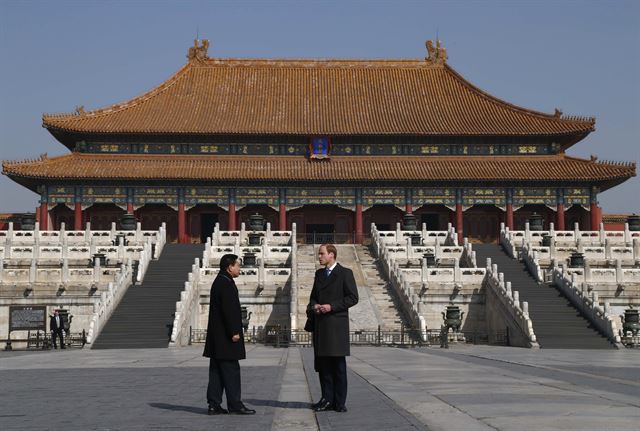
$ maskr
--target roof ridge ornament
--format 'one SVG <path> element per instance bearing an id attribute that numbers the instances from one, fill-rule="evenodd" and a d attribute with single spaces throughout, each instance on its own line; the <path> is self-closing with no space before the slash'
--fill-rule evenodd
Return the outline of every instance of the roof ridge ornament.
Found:
<path id="1" fill-rule="evenodd" d="M 200 61 L 208 59 L 208 55 L 209 39 L 204 39 L 200 40 L 198 39 L 194 39 L 194 45 L 189 48 L 188 52 L 187 57 L 189 61 Z"/>
<path id="2" fill-rule="evenodd" d="M 446 48 L 442 47 L 440 39 L 436 39 L 435 47 L 432 40 L 426 40 L 426 47 L 428 52 L 428 56 L 424 59 L 431 62 L 434 64 L 444 64 L 448 58 Z"/>

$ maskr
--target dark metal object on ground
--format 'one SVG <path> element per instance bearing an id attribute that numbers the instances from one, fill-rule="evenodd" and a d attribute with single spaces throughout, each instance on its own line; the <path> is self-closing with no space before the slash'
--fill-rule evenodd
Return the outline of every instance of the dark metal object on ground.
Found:
<path id="1" fill-rule="evenodd" d="M 243 256 L 243 262 L 242 262 L 244 267 L 256 267 L 257 263 L 256 254 L 252 252 L 246 252 Z"/>
<path id="2" fill-rule="evenodd" d="M 261 235 L 257 233 L 253 232 L 248 233 L 249 245 L 254 246 L 260 245 L 260 243 Z"/>
<path id="3" fill-rule="evenodd" d="M 423 254 L 423 258 L 426 259 L 427 266 L 430 267 L 435 267 L 436 262 L 434 254 L 429 252 L 430 253 L 427 253 Z"/>
<path id="4" fill-rule="evenodd" d="M 136 230 L 137 221 L 134 215 L 129 213 L 124 213 L 120 219 L 120 222 L 122 230 L 130 231 L 132 230 Z"/>
<path id="5" fill-rule="evenodd" d="M 585 262 L 583 254 L 578 252 L 573 252 L 570 256 L 570 258 L 569 267 L 574 268 L 580 268 L 584 267 Z"/>
<path id="6" fill-rule="evenodd" d="M 402 228 L 402 230 L 407 231 L 411 231 L 416 230 L 417 224 L 417 219 L 415 215 L 411 213 L 405 213 L 403 217 Z"/>
<path id="7" fill-rule="evenodd" d="M 547 234 L 542 237 L 542 246 L 548 247 L 551 246 L 551 236 Z"/>
<path id="8" fill-rule="evenodd" d="M 35 229 L 35 225 L 36 219 L 35 214 L 31 213 L 25 213 L 20 217 L 21 230 L 33 230 Z"/>
<path id="9" fill-rule="evenodd" d="M 640 231 L 640 215 L 632 214 L 627 219 L 628 226 L 630 231 Z"/>
<path id="10" fill-rule="evenodd" d="M 529 218 L 529 230 L 534 231 L 542 231 L 543 229 L 544 220 L 543 216 L 538 214 L 535 211 Z"/>
<path id="11" fill-rule="evenodd" d="M 245 334 L 248 330 L 249 323 L 252 313 L 253 312 L 249 312 L 247 307 L 242 305 L 241 310 L 242 322 L 242 326 L 244 330 Z"/>
<path id="12" fill-rule="evenodd" d="M 249 219 L 249 226 L 250 230 L 255 231 L 263 231 L 264 229 L 265 220 L 263 216 L 261 214 L 257 213 L 255 214 L 250 216 Z"/>
<path id="13" fill-rule="evenodd" d="M 411 235 L 411 245 L 414 246 L 418 246 L 422 245 L 422 238 L 420 234 L 418 233 L 414 233 L 412 234 Z"/>
<path id="14" fill-rule="evenodd" d="M 113 245 L 117 246 L 121 244 L 124 246 L 128 245 L 128 241 L 125 234 L 120 233 L 115 235 L 115 238 L 113 242 Z"/>
<path id="15" fill-rule="evenodd" d="M 633 336 L 637 336 L 640 329 L 640 317 L 638 309 L 634 309 L 632 305 L 625 311 L 623 325 L 623 333 L 626 335 L 627 332 L 631 332 Z"/>
<path id="16" fill-rule="evenodd" d="M 94 265 L 96 264 L 96 260 L 99 260 L 100 264 L 101 268 L 102 267 L 106 266 L 107 258 L 106 260 L 106 255 L 103 253 L 95 253 L 92 257 L 92 264 Z"/>
<path id="17" fill-rule="evenodd" d="M 442 312 L 444 323 L 447 328 L 453 328 L 455 332 L 459 331 L 464 314 L 464 312 L 461 312 L 459 306 L 453 305 L 447 305 L 446 313 Z"/>

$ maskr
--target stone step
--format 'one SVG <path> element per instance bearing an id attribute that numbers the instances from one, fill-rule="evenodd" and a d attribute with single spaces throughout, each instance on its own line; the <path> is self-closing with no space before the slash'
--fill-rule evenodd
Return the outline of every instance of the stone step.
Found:
<path id="1" fill-rule="evenodd" d="M 171 315 L 175 310 L 175 305 L 179 298 L 188 274 L 196 257 L 201 257 L 205 245 L 166 244 L 158 261 L 151 261 L 142 285 L 129 288 L 92 347 L 98 349 L 145 347 L 168 347 L 168 330 L 166 325 L 172 323 Z"/>
<path id="2" fill-rule="evenodd" d="M 488 257 L 498 265 L 498 270 L 504 274 L 505 280 L 511 282 L 512 290 L 519 292 L 520 300 L 528 302 L 530 316 L 533 324 L 533 328 L 541 348 L 613 348 L 609 341 L 596 330 L 591 325 L 569 301 L 553 286 L 536 282 L 527 271 L 524 264 L 508 257 L 501 247 L 493 244 L 473 245 L 479 266 L 484 266 Z"/>

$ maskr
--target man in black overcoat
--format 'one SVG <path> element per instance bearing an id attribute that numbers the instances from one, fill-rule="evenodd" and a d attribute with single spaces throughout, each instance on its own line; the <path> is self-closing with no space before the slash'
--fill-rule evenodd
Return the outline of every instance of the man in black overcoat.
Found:
<path id="1" fill-rule="evenodd" d="M 322 244 L 319 249 L 318 255 L 320 264 L 324 267 L 316 271 L 314 283 L 307 308 L 308 319 L 304 329 L 312 331 L 315 370 L 319 373 L 322 395 L 320 401 L 312 406 L 313 410 L 318 411 L 334 410 L 340 412 L 346 412 L 347 380 L 346 361 L 345 357 L 350 354 L 348 309 L 358 303 L 358 293 L 352 270 L 344 267 L 336 262 L 337 250 L 333 244 Z"/>
<path id="2" fill-rule="evenodd" d="M 210 306 L 208 322 L 206 343 L 203 355 L 210 358 L 209 381 L 207 392 L 208 410 L 209 415 L 226 414 L 255 414 L 255 410 L 247 408 L 241 401 L 241 380 L 239 360 L 246 358 L 242 325 L 241 310 L 238 291 L 233 279 L 240 275 L 240 262 L 237 255 L 227 254 L 220 259 L 220 270 L 212 285 L 210 295 Z M 227 410 L 221 407 L 223 391 L 226 392 L 227 404 Z"/>
<path id="3" fill-rule="evenodd" d="M 59 314 L 58 310 L 54 310 L 54 315 L 50 319 L 50 324 L 51 338 L 54 349 L 57 349 L 56 339 L 59 338 L 61 349 L 65 349 L 64 340 L 64 322 L 62 318 Z"/>

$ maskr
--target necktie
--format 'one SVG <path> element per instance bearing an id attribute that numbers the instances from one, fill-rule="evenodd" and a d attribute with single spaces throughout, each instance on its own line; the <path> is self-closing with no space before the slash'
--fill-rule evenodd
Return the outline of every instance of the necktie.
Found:
<path id="1" fill-rule="evenodd" d="M 326 275 L 327 279 L 329 277 L 331 273 L 331 269 L 327 268 L 326 269 Z"/>

